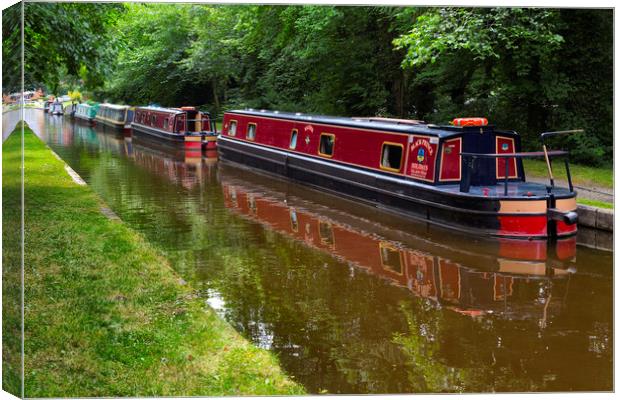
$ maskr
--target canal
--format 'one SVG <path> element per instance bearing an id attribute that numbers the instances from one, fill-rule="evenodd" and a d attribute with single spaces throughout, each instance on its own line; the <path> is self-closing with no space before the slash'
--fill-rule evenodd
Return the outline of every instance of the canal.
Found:
<path id="1" fill-rule="evenodd" d="M 66 117 L 50 116 L 40 110 L 26 109 L 26 120 L 30 127 L 95 190 L 121 219 L 165 253 L 181 277 L 199 291 L 201 297 L 247 339 L 277 355 L 285 371 L 312 393 L 366 393 L 613 390 L 613 266 L 612 253 L 581 247 L 572 239 L 548 248 L 536 242 L 492 241 L 466 236 L 400 218 L 382 211 L 218 161 L 216 157 L 187 153 L 150 139 L 90 127 Z"/>

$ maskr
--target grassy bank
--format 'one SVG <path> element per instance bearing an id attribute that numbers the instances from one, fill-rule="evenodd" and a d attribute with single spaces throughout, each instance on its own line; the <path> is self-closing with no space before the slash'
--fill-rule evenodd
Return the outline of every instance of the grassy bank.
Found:
<path id="1" fill-rule="evenodd" d="M 613 188 L 613 168 L 593 167 L 581 165 L 571 164 L 570 167 L 572 181 L 576 185 L 591 187 Z M 526 176 L 533 176 L 543 178 L 548 178 L 547 166 L 545 160 L 531 159 L 523 159 Z M 554 176 L 560 179 L 565 179 L 566 175 L 563 163 L 558 160 L 553 163 Z"/>
<path id="2" fill-rule="evenodd" d="M 613 168 L 583 166 L 571 164 L 570 167 L 572 182 L 576 185 L 603 191 L 613 189 Z M 526 176 L 548 179 L 548 172 L 545 160 L 523 159 Z M 614 208 L 614 203 L 583 197 L 583 194 L 577 198 L 577 203 L 596 207 L 610 209 Z M 567 181 L 565 170 L 563 163 L 558 162 L 554 162 L 553 172 L 556 179 L 562 181 Z"/>
<path id="3" fill-rule="evenodd" d="M 585 205 L 599 208 L 612 209 L 614 208 L 614 204 L 612 203 L 596 200 L 580 198 L 578 198 L 576 203 Z"/>
<path id="4" fill-rule="evenodd" d="M 21 104 L 19 103 L 13 103 L 11 104 L 3 104 L 2 108 L 4 113 L 11 111 L 19 110 L 21 108 Z M 42 109 L 42 103 L 26 103 L 23 108 L 37 108 L 41 107 Z"/>
<path id="5" fill-rule="evenodd" d="M 3 183 L 2 196 L 2 329 L 2 389 L 20 397 L 21 387 L 21 234 L 21 168 L 21 159 L 19 134 L 15 134 L 12 138 L 12 151 L 3 151 L 2 166 Z"/>
<path id="6" fill-rule="evenodd" d="M 86 186 L 78 186 L 66 173 L 64 166 L 32 132 L 26 129 L 25 142 L 26 255 L 25 260 L 25 393 L 26 397 L 149 396 L 184 396 L 299 394 L 304 390 L 283 374 L 274 356 L 253 346 L 214 313 L 174 271 L 163 257 L 139 235 L 120 222 L 108 218 L 101 213 L 102 201 Z M 19 180 L 6 175 L 19 160 L 19 135 L 12 135 L 3 145 L 3 189 L 5 196 L 18 194 Z M 4 218 L 16 219 L 14 214 L 4 214 Z"/>

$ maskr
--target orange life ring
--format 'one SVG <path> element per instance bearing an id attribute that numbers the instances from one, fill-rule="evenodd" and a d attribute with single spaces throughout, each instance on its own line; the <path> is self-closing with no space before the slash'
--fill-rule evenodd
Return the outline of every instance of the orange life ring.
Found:
<path id="1" fill-rule="evenodd" d="M 488 120 L 486 118 L 478 117 L 468 117 L 464 118 L 457 118 L 453 119 L 452 124 L 456 126 L 485 126 L 488 124 Z"/>

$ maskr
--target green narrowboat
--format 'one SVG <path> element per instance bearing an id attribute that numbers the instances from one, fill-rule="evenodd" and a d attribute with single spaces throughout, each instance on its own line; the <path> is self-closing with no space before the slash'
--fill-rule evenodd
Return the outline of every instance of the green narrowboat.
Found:
<path id="1" fill-rule="evenodd" d="M 75 118 L 81 119 L 92 123 L 96 117 L 99 107 L 99 103 L 96 103 L 93 105 L 86 103 L 82 103 L 77 105 L 75 113 Z"/>

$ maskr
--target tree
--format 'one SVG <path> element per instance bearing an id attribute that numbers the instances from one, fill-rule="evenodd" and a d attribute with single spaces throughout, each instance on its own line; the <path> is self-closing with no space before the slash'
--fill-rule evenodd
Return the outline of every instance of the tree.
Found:
<path id="1" fill-rule="evenodd" d="M 221 109 L 221 100 L 227 101 L 226 91 L 232 80 L 237 79 L 240 68 L 238 61 L 239 57 L 239 30 L 237 24 L 239 7 L 223 6 L 215 6 L 207 7 L 197 6 L 190 9 L 191 22 L 194 27 L 193 38 L 187 50 L 187 57 L 179 62 L 187 73 L 197 77 L 195 84 L 200 84 L 211 88 L 212 100 L 215 108 L 213 113 L 218 114 Z"/>
<path id="2" fill-rule="evenodd" d="M 114 40 L 110 33 L 109 28 L 119 10 L 118 5 L 77 3 L 24 3 L 24 61 L 25 79 L 27 83 L 44 82 L 55 95 L 60 84 L 61 69 L 65 69 L 68 75 L 82 78 L 86 87 L 95 87 L 101 83 L 112 62 L 114 51 Z M 4 40 L 14 40 L 10 37 Z"/>
<path id="3" fill-rule="evenodd" d="M 21 38 L 21 4 L 18 3 L 2 11 L 3 32 L 2 33 L 3 38 L 2 53 L 3 59 L 2 63 L 3 75 L 3 92 L 8 93 L 22 90 L 21 89 L 22 82 L 21 71 L 22 64 L 21 59 L 22 55 Z"/>
<path id="4" fill-rule="evenodd" d="M 422 108 L 414 109 L 417 117 L 435 122 L 445 122 L 456 116 L 485 115 L 498 126 L 516 129 L 522 133 L 526 147 L 539 147 L 538 134 L 543 131 L 557 129 L 586 128 L 586 134 L 564 140 L 562 144 L 572 149 L 573 157 L 578 161 L 595 164 L 611 157 L 611 84 L 612 80 L 611 13 L 607 10 L 570 10 L 499 8 L 492 9 L 441 8 L 427 10 L 417 15 L 411 28 L 394 41 L 396 48 L 407 51 L 402 66 L 413 73 L 412 86 L 413 93 L 431 92 Z M 586 50 L 588 57 L 580 56 Z"/>
<path id="5" fill-rule="evenodd" d="M 117 22 L 117 32 L 121 45 L 114 73 L 107 83 L 104 95 L 133 104 L 141 104 L 155 102 L 162 105 L 177 105 L 194 96 L 199 89 L 193 82 L 195 77 L 182 69 L 181 63 L 187 56 L 187 50 L 190 44 L 192 25 L 188 10 L 192 6 L 167 4 L 149 4 L 129 3 L 124 5 L 126 11 Z"/>
<path id="6" fill-rule="evenodd" d="M 446 123 L 456 116 L 486 115 L 495 126 L 520 131 L 526 149 L 539 148 L 538 134 L 545 130 L 584 128 L 586 133 L 559 142 L 571 150 L 575 160 L 593 164 L 612 160 L 612 135 L 613 53 L 611 49 L 613 21 L 611 10 L 530 9 L 510 8 L 459 8 L 302 6 L 141 4 L 124 4 L 107 27 L 107 36 L 116 38 L 119 50 L 112 68 L 107 74 L 102 89 L 97 92 L 99 98 L 134 104 L 157 103 L 165 106 L 198 105 L 218 114 L 225 109 L 248 107 L 354 116 L 377 115 L 415 118 L 434 123 Z M 88 76 L 92 65 L 81 63 L 80 76 Z M 101 86 L 102 80 L 87 79 L 96 86 Z M 74 68 L 66 67 L 66 76 L 70 77 Z"/>
<path id="7" fill-rule="evenodd" d="M 68 94 L 72 102 L 77 103 L 81 102 L 82 100 L 82 93 L 76 90 L 74 91 L 69 91 Z"/>

